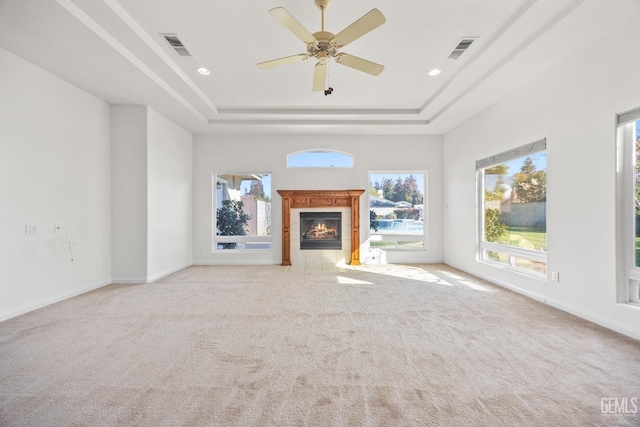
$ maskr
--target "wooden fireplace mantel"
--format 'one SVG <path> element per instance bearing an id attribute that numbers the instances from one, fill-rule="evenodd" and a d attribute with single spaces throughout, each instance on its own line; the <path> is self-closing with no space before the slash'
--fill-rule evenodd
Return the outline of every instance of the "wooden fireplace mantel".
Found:
<path id="1" fill-rule="evenodd" d="M 338 208 L 351 207 L 351 265 L 360 265 L 360 216 L 359 199 L 365 190 L 276 190 L 282 196 L 282 266 L 290 266 L 291 262 L 290 239 L 291 241 L 290 218 L 290 210 L 293 208 L 323 208 L 334 207 Z"/>

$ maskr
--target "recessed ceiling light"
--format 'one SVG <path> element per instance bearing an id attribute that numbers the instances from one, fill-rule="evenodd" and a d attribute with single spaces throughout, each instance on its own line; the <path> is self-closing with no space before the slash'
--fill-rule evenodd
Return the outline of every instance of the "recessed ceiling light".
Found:
<path id="1" fill-rule="evenodd" d="M 434 68 L 428 72 L 428 75 L 433 77 L 438 75 L 440 74 L 442 70 L 438 68 Z"/>
<path id="2" fill-rule="evenodd" d="M 210 73 L 210 71 L 206 68 L 202 67 L 198 67 L 200 68 L 197 68 L 197 72 L 203 75 L 209 75 Z"/>

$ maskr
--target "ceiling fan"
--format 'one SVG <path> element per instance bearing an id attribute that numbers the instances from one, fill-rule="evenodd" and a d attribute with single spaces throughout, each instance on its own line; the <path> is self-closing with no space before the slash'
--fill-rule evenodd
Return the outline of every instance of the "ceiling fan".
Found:
<path id="1" fill-rule="evenodd" d="M 318 59 L 314 70 L 312 91 L 322 91 L 325 86 L 329 59 L 334 58 L 337 63 L 376 76 L 383 72 L 384 66 L 346 53 L 339 53 L 338 50 L 383 24 L 386 20 L 382 13 L 377 9 L 373 9 L 354 22 L 337 34 L 325 31 L 324 26 L 324 13 L 331 0 L 315 0 L 315 4 L 321 11 L 321 30 L 312 34 L 301 24 L 283 7 L 272 8 L 269 13 L 287 28 L 307 45 L 307 53 L 299 54 L 259 63 L 256 65 L 261 69 L 267 69 L 278 66 L 298 62 L 313 57 Z"/>

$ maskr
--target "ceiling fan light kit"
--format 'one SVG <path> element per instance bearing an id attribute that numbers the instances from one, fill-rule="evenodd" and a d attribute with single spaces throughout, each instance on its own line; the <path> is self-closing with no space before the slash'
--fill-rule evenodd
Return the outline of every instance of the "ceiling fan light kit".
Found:
<path id="1" fill-rule="evenodd" d="M 314 0 L 316 5 L 321 10 L 321 30 L 312 34 L 284 8 L 280 7 L 269 10 L 270 14 L 293 33 L 297 37 L 307 45 L 307 53 L 294 55 L 259 63 L 256 65 L 261 69 L 267 69 L 304 60 L 314 56 L 317 60 L 314 70 L 312 91 L 325 91 L 325 95 L 330 94 L 333 89 L 328 93 L 325 89 L 329 59 L 333 58 L 337 63 L 371 75 L 377 76 L 384 70 L 384 66 L 346 53 L 339 53 L 339 49 L 354 41 L 383 24 L 386 20 L 383 14 L 377 9 L 373 9 L 335 35 L 324 28 L 324 13 L 331 0 Z"/>

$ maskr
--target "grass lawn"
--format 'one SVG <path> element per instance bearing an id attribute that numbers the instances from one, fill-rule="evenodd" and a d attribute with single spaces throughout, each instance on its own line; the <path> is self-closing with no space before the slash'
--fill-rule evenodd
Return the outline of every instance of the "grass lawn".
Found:
<path id="1" fill-rule="evenodd" d="M 530 229 L 514 227 L 508 227 L 508 236 L 505 238 L 509 240 L 507 244 L 530 249 L 542 250 L 546 251 L 546 231 L 533 231 Z"/>
<path id="2" fill-rule="evenodd" d="M 635 248 L 635 264 L 636 266 L 640 266 L 640 237 L 636 237 Z"/>

